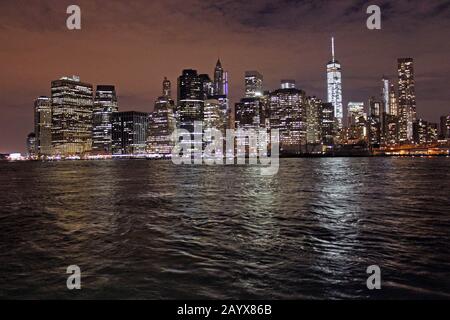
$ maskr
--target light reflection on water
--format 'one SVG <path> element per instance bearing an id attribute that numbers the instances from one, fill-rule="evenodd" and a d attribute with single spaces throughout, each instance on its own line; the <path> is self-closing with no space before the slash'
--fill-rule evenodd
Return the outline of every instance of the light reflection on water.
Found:
<path id="1" fill-rule="evenodd" d="M 450 298 L 450 251 L 450 205 L 449 194 L 450 162 L 446 159 L 332 158 L 318 159 L 281 159 L 279 175 L 262 177 L 258 167 L 244 166 L 174 166 L 170 162 L 148 161 L 64 162 L 56 163 L 0 163 L 0 240 L 0 297 L 41 298 L 285 298 Z M 65 268 L 73 263 L 79 265 L 83 271 L 82 291 L 74 293 L 65 289 Z M 381 265 L 384 288 L 377 292 L 368 291 L 365 286 L 367 267 L 373 264 Z"/>

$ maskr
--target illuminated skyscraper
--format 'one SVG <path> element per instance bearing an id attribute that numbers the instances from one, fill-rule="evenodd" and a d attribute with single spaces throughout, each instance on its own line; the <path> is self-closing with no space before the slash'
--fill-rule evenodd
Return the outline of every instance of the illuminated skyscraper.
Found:
<path id="1" fill-rule="evenodd" d="M 193 132 L 194 130 L 194 121 L 202 121 L 203 119 L 204 98 L 203 83 L 196 70 L 186 69 L 178 79 L 178 101 L 176 113 L 177 119 L 177 127 Z"/>
<path id="2" fill-rule="evenodd" d="M 246 71 L 245 74 L 245 97 L 248 98 L 261 97 L 263 94 L 263 76 L 257 71 Z"/>
<path id="3" fill-rule="evenodd" d="M 92 151 L 97 154 L 102 154 L 106 155 L 111 154 L 112 134 L 112 115 L 114 112 L 118 112 L 118 102 L 115 87 L 110 85 L 98 85 L 96 89 L 93 114 L 93 140 Z"/>
<path id="4" fill-rule="evenodd" d="M 398 121 L 398 117 L 392 114 L 384 113 L 383 112 L 382 131 L 382 141 L 385 146 L 393 146 L 397 144 L 398 142 L 398 135 L 399 131 L 398 128 L 399 126 Z"/>
<path id="5" fill-rule="evenodd" d="M 220 59 L 218 59 L 215 69 L 214 74 L 214 95 L 225 95 L 226 93 L 226 86 L 225 88 L 226 80 L 226 76 L 223 67 L 222 67 Z"/>
<path id="6" fill-rule="evenodd" d="M 175 129 L 174 102 L 171 98 L 170 82 L 165 78 L 163 82 L 163 95 L 159 97 L 155 103 L 154 110 L 151 114 L 149 120 L 148 152 L 153 155 L 166 156 L 170 155 L 173 147 L 172 134 Z"/>
<path id="7" fill-rule="evenodd" d="M 52 106 L 52 141 L 53 151 L 55 154 L 65 156 L 82 154 L 91 151 L 92 147 L 92 124 L 93 102 L 93 88 L 91 84 L 81 82 L 79 77 L 74 76 L 72 77 L 64 77 L 58 80 L 53 81 L 51 86 Z"/>
<path id="8" fill-rule="evenodd" d="M 383 76 L 382 83 L 382 91 L 381 95 L 383 106 L 383 112 L 390 113 L 390 80 Z"/>
<path id="9" fill-rule="evenodd" d="M 176 109 L 176 128 L 186 130 L 191 134 L 188 136 L 183 136 L 182 140 L 186 143 L 186 149 L 189 148 L 195 153 L 200 153 L 203 148 L 202 137 L 195 137 L 195 122 L 202 122 L 204 117 L 204 104 L 205 96 L 203 79 L 198 75 L 196 70 L 186 69 L 178 79 L 178 101 Z M 199 132 L 198 135 L 202 135 L 202 132 Z M 188 141 L 193 140 L 192 144 Z"/>
<path id="10" fill-rule="evenodd" d="M 335 58 L 335 51 L 334 38 L 332 38 L 332 59 L 327 65 L 327 83 L 328 99 L 328 103 L 331 103 L 334 107 L 335 118 L 337 119 L 338 123 L 339 129 L 341 129 L 343 124 L 343 111 L 342 88 L 342 80 L 341 65 Z"/>
<path id="11" fill-rule="evenodd" d="M 450 137 L 450 115 L 445 115 L 447 116 L 441 116 L 440 119 L 440 137 L 443 139 L 449 139 Z"/>
<path id="12" fill-rule="evenodd" d="M 348 102 L 348 140 L 352 143 L 358 143 L 367 139 L 367 116 L 364 110 L 364 102 Z"/>
<path id="13" fill-rule="evenodd" d="M 34 159 L 36 155 L 36 148 L 37 150 L 36 141 L 36 137 L 35 133 L 30 133 L 27 137 L 26 143 L 27 147 L 27 156 L 30 158 Z"/>
<path id="14" fill-rule="evenodd" d="M 322 133 L 322 142 L 326 151 L 332 148 L 334 144 L 335 132 L 335 127 L 334 106 L 330 103 L 322 103 L 320 117 Z"/>
<path id="15" fill-rule="evenodd" d="M 306 109 L 307 99 L 304 91 L 295 88 L 281 89 L 281 88 L 270 93 L 270 125 L 271 129 L 279 129 L 280 139 L 280 147 L 282 152 L 293 153 L 297 153 L 301 151 L 301 146 L 306 144 L 306 132 L 307 126 Z"/>
<path id="16" fill-rule="evenodd" d="M 398 114 L 400 119 L 399 134 L 399 138 L 400 142 L 413 141 L 413 124 L 416 119 L 416 100 L 415 87 L 413 58 L 400 58 L 398 61 L 399 89 L 398 96 Z"/>
<path id="17" fill-rule="evenodd" d="M 141 112 L 129 111 L 127 112 L 117 112 L 113 113 L 112 122 L 112 153 L 115 155 L 137 155 L 146 153 L 148 129 L 149 114 Z"/>
<path id="18" fill-rule="evenodd" d="M 383 107 L 382 102 L 378 101 L 372 96 L 369 101 L 369 109 L 368 126 L 368 130 L 369 142 L 372 147 L 378 147 L 381 143 L 381 137 L 382 123 L 381 125 Z"/>
<path id="19" fill-rule="evenodd" d="M 398 116 L 398 102 L 395 86 L 392 82 L 390 85 L 389 96 L 389 114 L 394 116 Z"/>
<path id="20" fill-rule="evenodd" d="M 204 100 L 208 99 L 215 94 L 214 84 L 211 80 L 208 74 L 200 74 L 199 77 L 201 83 L 202 91 L 202 99 Z"/>
<path id="21" fill-rule="evenodd" d="M 35 100 L 34 107 L 35 130 L 36 140 L 36 151 L 37 155 L 42 156 L 48 156 L 52 154 L 52 135 L 51 131 L 52 127 L 52 105 L 50 97 L 40 97 Z"/>
<path id="22" fill-rule="evenodd" d="M 315 97 L 308 97 L 306 105 L 306 116 L 307 122 L 306 139 L 308 144 L 320 144 L 322 139 L 321 138 L 322 133 L 321 130 L 321 113 L 322 101 Z"/>

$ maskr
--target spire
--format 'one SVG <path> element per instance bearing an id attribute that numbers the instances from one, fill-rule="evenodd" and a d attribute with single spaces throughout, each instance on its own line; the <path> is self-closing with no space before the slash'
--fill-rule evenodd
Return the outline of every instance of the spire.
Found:
<path id="1" fill-rule="evenodd" d="M 335 59 L 335 48 L 334 37 L 332 37 L 332 60 L 333 62 L 337 61 Z"/>
<path id="2" fill-rule="evenodd" d="M 221 68 L 222 67 L 221 62 L 219 57 L 216 64 L 216 68 L 219 67 Z"/>

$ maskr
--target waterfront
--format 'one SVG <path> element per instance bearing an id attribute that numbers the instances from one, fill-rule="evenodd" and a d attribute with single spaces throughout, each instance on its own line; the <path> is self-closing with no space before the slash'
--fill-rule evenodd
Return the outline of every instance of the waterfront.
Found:
<path id="1" fill-rule="evenodd" d="M 314 159 L 281 159 L 279 173 L 274 176 L 262 176 L 258 167 L 244 166 L 175 166 L 169 161 L 124 160 L 120 161 L 30 162 L 0 163 L 0 298 L 124 298 L 153 299 L 190 298 L 338 299 L 353 298 L 450 298 L 450 160 L 445 158 L 318 158 Z M 75 264 L 82 268 L 82 291 L 66 290 L 66 267 Z M 366 287 L 366 267 L 376 264 L 382 269 L 382 291 L 369 291 Z"/>

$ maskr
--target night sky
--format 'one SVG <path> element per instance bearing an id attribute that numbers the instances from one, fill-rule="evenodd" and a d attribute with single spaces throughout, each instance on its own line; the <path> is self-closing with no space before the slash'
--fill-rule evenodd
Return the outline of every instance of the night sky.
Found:
<path id="1" fill-rule="evenodd" d="M 291 78 L 310 95 L 326 98 L 326 78 L 325 65 L 330 59 L 330 36 L 336 36 L 337 56 L 343 67 L 343 88 L 344 106 L 349 101 L 366 101 L 373 95 L 379 98 L 382 74 L 396 78 L 396 58 L 412 56 L 415 60 L 418 117 L 437 122 L 441 114 L 450 113 L 450 0 L 425 1 L 421 0 L 370 1 L 352 0 L 251 0 L 245 1 L 223 0 L 191 0 L 77 1 L 71 0 L 37 1 L 1 0 L 0 5 L 0 153 L 17 151 L 24 152 L 26 136 L 33 131 L 33 102 L 36 97 L 50 94 L 50 81 L 65 75 L 79 75 L 83 81 L 95 84 L 116 84 L 121 110 L 151 111 L 155 98 L 160 94 L 162 78 L 166 75 L 172 82 L 174 96 L 176 92 L 176 80 L 182 69 L 193 68 L 212 75 L 216 60 L 220 56 L 223 66 L 229 73 L 231 102 L 237 102 L 243 94 L 243 75 L 245 70 L 257 70 L 264 75 L 266 91 L 278 88 L 280 79 Z M 382 9 L 382 31 L 373 31 L 366 29 L 366 9 L 369 4 L 379 4 Z M 71 4 L 78 4 L 82 11 L 82 31 L 69 31 L 66 27 L 66 7 Z"/>

